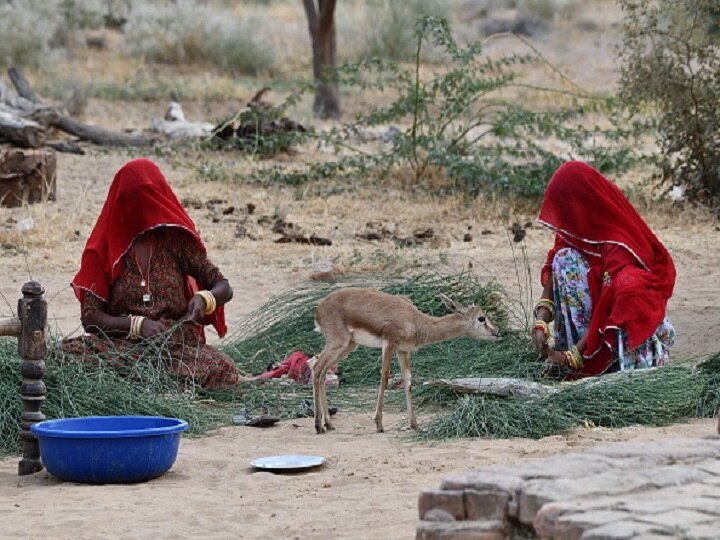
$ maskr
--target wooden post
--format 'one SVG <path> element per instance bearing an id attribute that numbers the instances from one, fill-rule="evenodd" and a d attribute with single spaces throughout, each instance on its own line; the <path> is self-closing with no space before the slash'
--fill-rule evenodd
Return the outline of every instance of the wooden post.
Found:
<path id="1" fill-rule="evenodd" d="M 18 475 L 29 475 L 43 469 L 37 437 L 29 430 L 32 424 L 45 420 L 45 416 L 40 410 L 45 399 L 46 389 L 43 379 L 46 369 L 44 359 L 47 350 L 46 339 L 47 313 L 47 303 L 43 295 L 45 291 L 41 284 L 32 280 L 24 284 L 22 288 L 23 298 L 18 301 L 18 316 L 21 322 L 21 330 L 18 340 L 18 350 L 22 359 L 21 372 L 23 379 L 21 390 L 23 405 L 23 412 L 21 416 L 21 439 L 23 443 L 23 457 L 18 466 Z"/>

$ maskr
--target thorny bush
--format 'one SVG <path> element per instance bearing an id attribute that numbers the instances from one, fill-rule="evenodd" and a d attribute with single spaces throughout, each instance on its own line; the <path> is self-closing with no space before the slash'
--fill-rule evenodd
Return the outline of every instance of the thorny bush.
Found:
<path id="1" fill-rule="evenodd" d="M 621 66 L 621 97 L 639 113 L 646 113 L 648 105 L 656 115 L 656 125 L 659 135 L 659 148 L 656 157 L 660 170 L 659 175 L 660 185 L 670 189 L 674 186 L 681 186 L 689 200 L 706 204 L 716 212 L 720 211 L 720 116 L 718 106 L 720 102 L 720 6 L 716 0 L 620 0 L 625 15 L 623 47 L 620 52 Z"/>
<path id="2" fill-rule="evenodd" d="M 634 163 L 636 155 L 629 140 L 639 132 L 637 126 L 624 123 L 611 100 L 591 95 L 572 84 L 528 45 L 529 54 L 513 54 L 495 58 L 483 55 L 483 46 L 478 42 L 462 47 L 454 41 L 446 19 L 427 16 L 417 22 L 414 64 L 409 66 L 378 58 L 364 60 L 340 67 L 334 75 L 343 87 L 386 92 L 390 101 L 368 113 L 358 115 L 354 121 L 325 132 L 311 134 L 323 145 L 333 145 L 342 151 L 342 157 L 335 161 L 312 163 L 305 170 L 289 172 L 280 168 L 270 169 L 271 181 L 296 184 L 333 176 L 353 178 L 370 174 L 384 176 L 403 167 L 411 167 L 415 187 L 423 186 L 434 171 L 443 170 L 450 184 L 449 189 L 463 191 L 472 196 L 491 191 L 536 198 L 540 196 L 555 169 L 567 159 L 584 159 L 606 174 L 621 171 Z M 544 66 L 564 83 L 557 88 L 533 86 L 522 81 L 523 70 L 534 65 Z M 388 143 L 372 151 L 355 146 L 358 136 L 369 129 L 383 129 L 389 126 L 401 126 L 387 132 Z M 443 67 L 428 68 L 420 61 L 427 45 L 444 55 Z M 604 128 L 594 125 L 591 116 L 612 127 Z M 266 169 L 257 175 L 267 182 L 268 173 Z"/>

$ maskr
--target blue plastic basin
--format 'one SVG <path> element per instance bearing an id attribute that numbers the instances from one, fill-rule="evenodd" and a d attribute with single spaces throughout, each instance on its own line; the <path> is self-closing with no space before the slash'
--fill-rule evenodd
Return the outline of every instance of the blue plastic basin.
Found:
<path id="1" fill-rule="evenodd" d="M 146 416 L 97 416 L 43 421 L 31 426 L 31 431 L 38 436 L 41 458 L 48 472 L 63 480 L 86 483 L 131 483 L 145 481 L 162 475 L 171 468 L 176 459 L 182 432 L 188 428 L 187 422 L 181 419 Z"/>

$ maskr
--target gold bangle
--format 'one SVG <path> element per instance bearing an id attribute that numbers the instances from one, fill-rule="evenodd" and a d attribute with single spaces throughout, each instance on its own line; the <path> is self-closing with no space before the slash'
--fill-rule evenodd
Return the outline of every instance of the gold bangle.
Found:
<path id="1" fill-rule="evenodd" d="M 535 323 L 533 327 L 533 330 L 538 329 L 542 329 L 544 333 L 545 338 L 549 338 L 551 335 L 551 331 L 548 323 L 542 319 L 538 319 Z"/>
<path id="2" fill-rule="evenodd" d="M 538 312 L 541 307 L 547 309 L 550 314 L 550 321 L 554 320 L 555 316 L 555 304 L 552 300 L 546 299 L 540 299 L 536 304 L 533 312 L 535 317 L 539 318 Z"/>
<path id="3" fill-rule="evenodd" d="M 583 357 L 576 345 L 571 348 L 571 352 L 572 352 L 576 362 L 576 370 L 578 370 L 582 369 L 583 365 Z"/>
<path id="4" fill-rule="evenodd" d="M 130 316 L 130 331 L 129 333 L 130 337 L 142 338 L 142 325 L 144 321 L 145 317 L 141 316 Z"/>
<path id="5" fill-rule="evenodd" d="M 214 296 L 211 292 L 207 290 L 203 290 L 195 293 L 203 299 L 204 303 L 204 314 L 208 315 L 212 314 L 215 310 L 217 306 L 217 302 Z"/>
<path id="6" fill-rule="evenodd" d="M 583 358 L 576 345 L 572 347 L 572 348 L 564 353 L 568 363 L 568 367 L 569 367 L 575 371 L 581 370 L 583 366 Z"/>

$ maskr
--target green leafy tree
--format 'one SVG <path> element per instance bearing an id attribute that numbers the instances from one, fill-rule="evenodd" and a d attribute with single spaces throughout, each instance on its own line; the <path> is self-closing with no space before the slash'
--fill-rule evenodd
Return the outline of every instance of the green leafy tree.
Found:
<path id="1" fill-rule="evenodd" d="M 621 66 L 621 97 L 638 112 L 650 111 L 655 114 L 660 146 L 658 157 L 661 184 L 669 189 L 674 186 L 682 186 L 688 199 L 710 205 L 716 212 L 720 207 L 720 32 L 720 7 L 717 0 L 619 0 L 625 15 L 623 30 L 624 40 L 620 54 Z"/>

